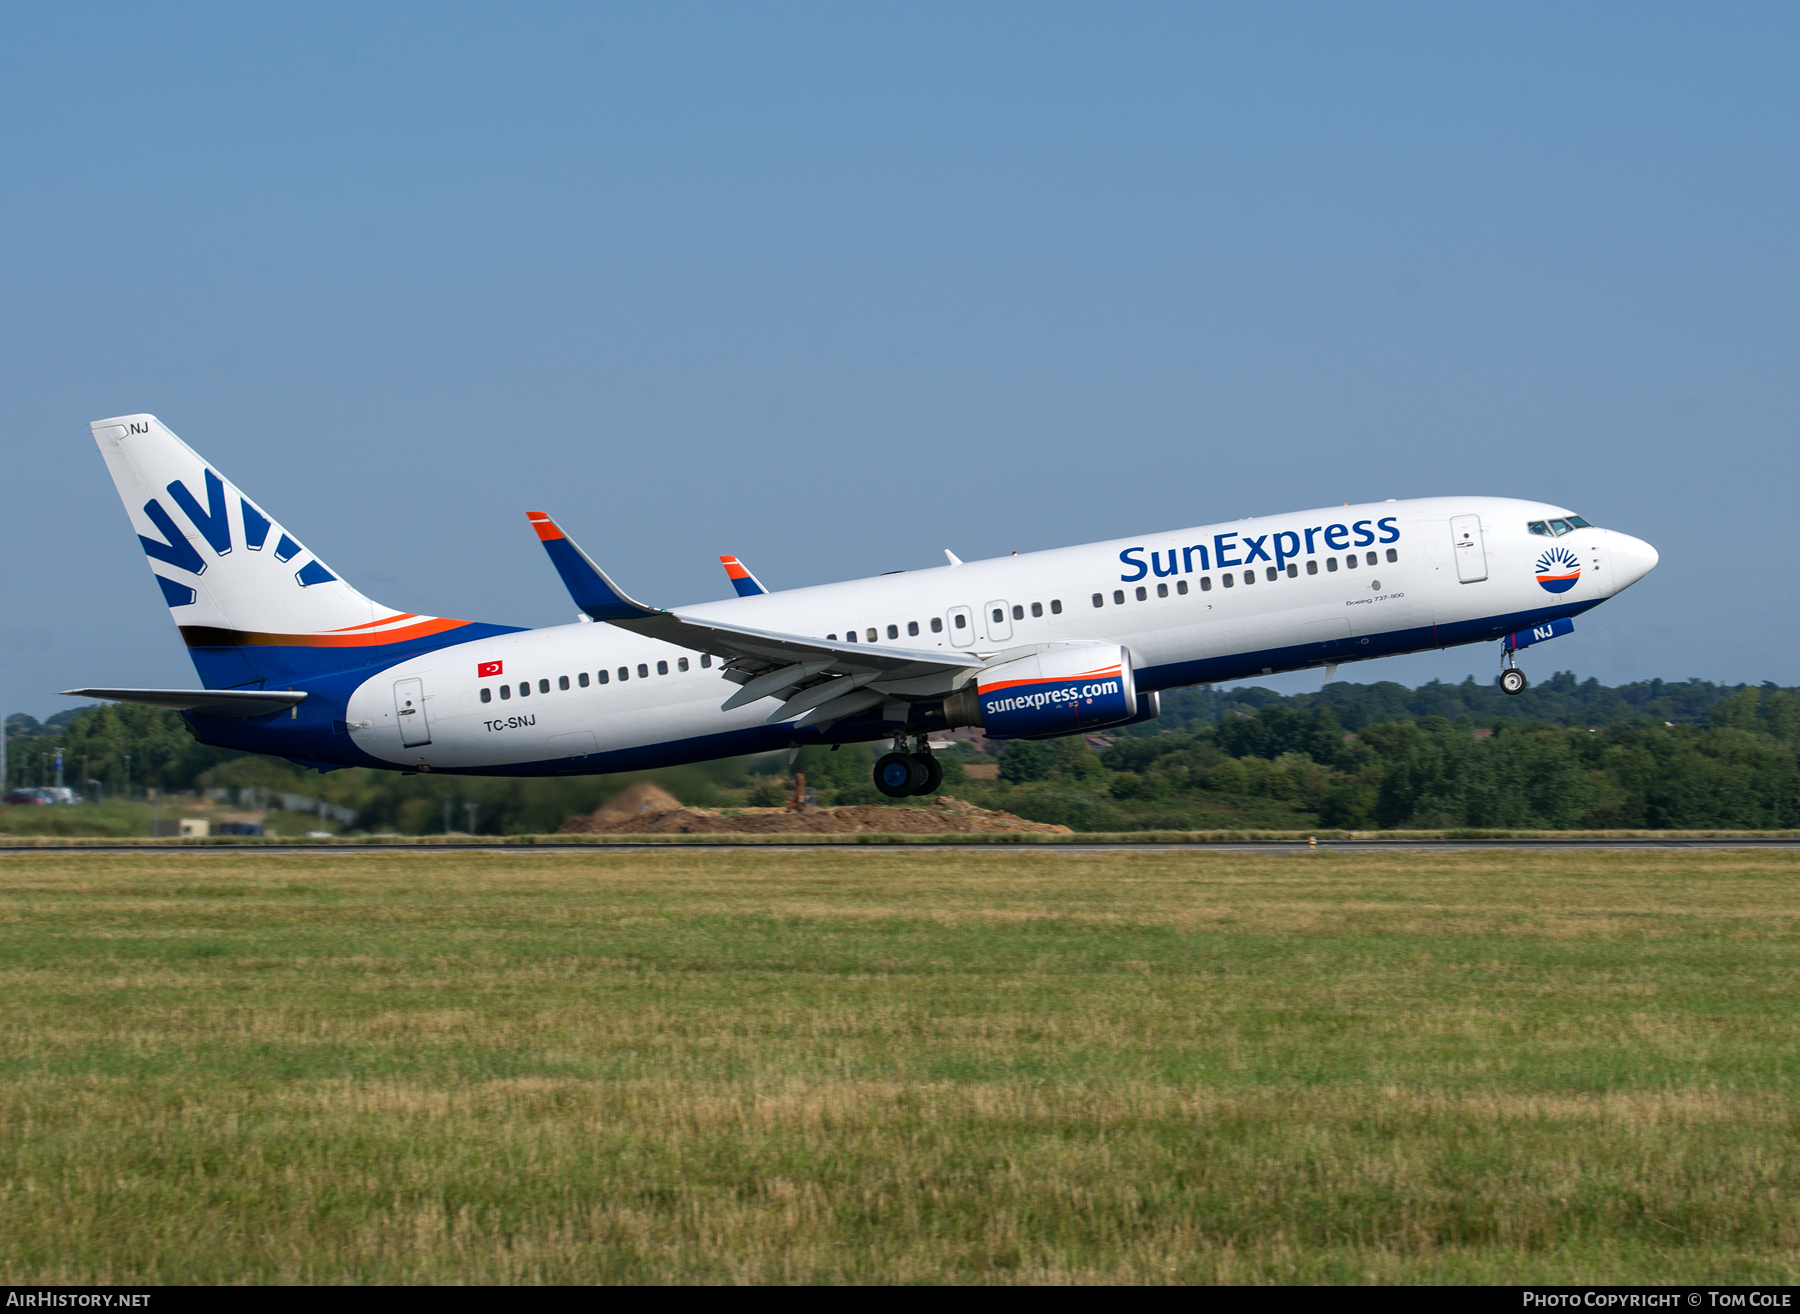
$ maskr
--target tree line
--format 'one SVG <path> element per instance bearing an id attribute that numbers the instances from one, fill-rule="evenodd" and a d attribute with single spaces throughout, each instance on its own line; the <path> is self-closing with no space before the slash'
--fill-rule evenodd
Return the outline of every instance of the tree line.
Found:
<path id="1" fill-rule="evenodd" d="M 1489 684 L 1332 683 L 1316 694 L 1283 695 L 1261 688 L 1179 690 L 1164 696 L 1164 717 L 1120 734 L 998 746 L 999 780 L 965 778 L 963 766 L 993 760 L 960 752 L 947 756 L 947 789 L 974 802 L 1087 831 L 1163 829 L 1800 828 L 1800 692 L 1789 688 L 1656 680 L 1611 688 L 1564 671 L 1513 699 Z M 62 748 L 65 781 L 80 793 L 91 779 L 106 798 L 210 790 L 229 801 L 246 787 L 292 791 L 356 810 L 356 830 L 425 833 L 446 827 L 486 833 L 536 833 L 597 806 L 634 776 L 540 779 L 422 776 L 352 769 L 320 775 L 286 762 L 199 745 L 176 713 L 118 703 L 73 710 L 42 724 L 16 714 L 7 723 L 7 786 L 50 784 L 52 753 Z M 786 796 L 789 766 L 785 754 L 647 773 L 687 803 L 720 806 L 769 803 Z M 871 746 L 847 746 L 839 752 L 808 748 L 796 763 L 825 804 L 885 802 L 868 781 Z"/>

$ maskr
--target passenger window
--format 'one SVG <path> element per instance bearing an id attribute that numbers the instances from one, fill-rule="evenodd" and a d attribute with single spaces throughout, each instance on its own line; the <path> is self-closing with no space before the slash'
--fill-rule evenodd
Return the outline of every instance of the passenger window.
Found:
<path id="1" fill-rule="evenodd" d="M 621 682 L 629 681 L 630 676 L 629 666 L 621 666 L 617 671 L 618 677 Z"/>
<path id="2" fill-rule="evenodd" d="M 587 672 L 580 672 L 577 678 L 579 687 L 586 688 L 590 686 L 590 678 Z"/>
<path id="3" fill-rule="evenodd" d="M 569 690 L 571 686 L 569 677 L 562 675 L 559 679 L 559 690 L 565 691 Z"/>
<path id="4" fill-rule="evenodd" d="M 1374 566 L 1378 564 L 1378 555 L 1375 551 L 1370 551 L 1365 554 L 1365 561 L 1367 565 Z"/>
<path id="5" fill-rule="evenodd" d="M 1338 560 L 1335 557 L 1326 559 L 1326 567 L 1328 572 L 1335 572 L 1339 569 Z"/>
<path id="6" fill-rule="evenodd" d="M 1013 620 L 1022 620 L 1024 617 L 1024 609 L 1022 605 L 1015 604 L 1012 608 Z"/>
<path id="7" fill-rule="evenodd" d="M 531 695 L 531 687 L 529 682 L 521 682 L 518 687 L 519 693 L 522 698 Z"/>
<path id="8" fill-rule="evenodd" d="M 1571 532 L 1571 527 L 1566 520 L 1558 519 L 1553 519 L 1549 521 L 1549 525 L 1555 535 L 1559 537 Z"/>
<path id="9" fill-rule="evenodd" d="M 491 689 L 487 687 L 480 688 L 480 701 L 485 704 L 492 702 L 492 694 Z"/>
<path id="10" fill-rule="evenodd" d="M 1234 587 L 1236 582 L 1236 577 L 1230 573 L 1226 573 L 1221 576 L 1222 586 L 1228 589 Z"/>
<path id="11" fill-rule="evenodd" d="M 1316 575 L 1318 572 L 1318 564 L 1316 559 L 1309 559 L 1306 565 L 1308 575 Z"/>
<path id="12" fill-rule="evenodd" d="M 1125 598 L 1123 590 L 1114 590 L 1113 599 L 1115 605 L 1123 605 Z"/>
<path id="13" fill-rule="evenodd" d="M 1145 587 L 1140 585 L 1136 587 L 1135 592 L 1136 601 L 1147 601 L 1147 591 Z"/>
<path id="14" fill-rule="evenodd" d="M 656 664 L 657 674 L 664 676 L 669 675 L 669 666 L 667 660 L 659 660 Z"/>
<path id="15" fill-rule="evenodd" d="M 1243 574 L 1243 582 L 1247 585 L 1254 584 L 1256 576 L 1254 570 L 1246 570 Z"/>
<path id="16" fill-rule="evenodd" d="M 689 659 L 685 657 L 677 659 L 677 669 L 681 672 L 686 672 L 690 669 L 689 664 Z"/>
<path id="17" fill-rule="evenodd" d="M 995 608 L 992 612 L 992 621 L 996 624 L 1000 624 L 1004 622 L 1005 616 L 1003 608 Z"/>
<path id="18" fill-rule="evenodd" d="M 932 633 L 941 633 L 943 629 L 943 622 L 941 617 L 932 617 L 930 623 L 930 629 Z"/>
<path id="19" fill-rule="evenodd" d="M 867 641 L 872 643 L 878 641 L 878 631 L 872 627 L 866 630 L 866 635 Z"/>
<path id="20" fill-rule="evenodd" d="M 1585 519 L 1578 516 L 1569 516 L 1567 519 L 1569 524 L 1574 528 L 1580 528 L 1593 527 Z"/>
<path id="21" fill-rule="evenodd" d="M 1176 586 L 1178 595 L 1187 595 L 1189 591 L 1188 581 L 1184 580 L 1178 580 Z"/>
<path id="22" fill-rule="evenodd" d="M 967 627 L 967 616 L 961 613 L 957 613 L 954 617 L 954 626 L 959 629 Z"/>
<path id="23" fill-rule="evenodd" d="M 542 679 L 538 682 L 539 692 L 548 694 L 550 687 L 548 678 Z"/>
<path id="24" fill-rule="evenodd" d="M 1157 587 L 1157 596 L 1160 598 L 1167 598 L 1169 595 L 1167 583 L 1159 583 Z"/>
<path id="25" fill-rule="evenodd" d="M 1031 613 L 1034 618 L 1040 618 L 1043 614 L 1043 605 L 1038 602 L 1031 603 Z"/>
<path id="26" fill-rule="evenodd" d="M 1344 564 L 1346 569 L 1355 569 L 1359 563 L 1358 558 L 1355 553 L 1349 553 L 1344 559 Z"/>
<path id="27" fill-rule="evenodd" d="M 845 638 L 847 642 L 852 643 L 857 642 L 857 635 L 854 629 L 846 630 Z"/>
<path id="28" fill-rule="evenodd" d="M 700 661 L 702 669 L 710 669 L 712 662 L 712 658 L 710 654 L 702 654 Z"/>
<path id="29" fill-rule="evenodd" d="M 1271 582 L 1275 581 L 1278 577 L 1278 572 L 1276 568 L 1272 566 L 1266 568 L 1266 579 Z"/>
<path id="30" fill-rule="evenodd" d="M 918 622 L 913 621 L 908 622 L 907 631 L 909 636 L 918 636 L 920 632 Z"/>
<path id="31" fill-rule="evenodd" d="M 610 681 L 610 673 L 607 669 L 602 669 L 597 672 L 597 680 L 600 685 L 607 685 Z"/>
<path id="32" fill-rule="evenodd" d="M 637 674 L 640 679 L 648 678 L 648 666 L 644 662 L 637 665 Z"/>
<path id="33" fill-rule="evenodd" d="M 1541 536 L 1553 536 L 1546 522 L 1542 521 L 1533 521 L 1528 523 L 1528 530 L 1530 534 Z"/>
<path id="34" fill-rule="evenodd" d="M 1200 579 L 1200 588 L 1202 592 L 1210 591 L 1212 587 L 1210 576 L 1202 576 Z"/>
<path id="35" fill-rule="evenodd" d="M 511 685 L 503 685 L 498 688 L 502 700 L 510 700 L 512 694 Z"/>
<path id="36" fill-rule="evenodd" d="M 1103 605 L 1103 595 L 1099 593 L 1092 594 L 1092 603 L 1095 608 L 1101 608 Z"/>
<path id="37" fill-rule="evenodd" d="M 1388 548 L 1386 551 L 1386 560 L 1391 563 L 1397 562 L 1398 558 L 1398 553 L 1396 548 Z"/>
<path id="38" fill-rule="evenodd" d="M 1062 612 L 1062 605 L 1059 599 L 1053 599 L 1051 603 L 1051 611 L 1053 615 L 1060 615 Z"/>
<path id="39" fill-rule="evenodd" d="M 831 633 L 827 635 L 828 641 L 836 641 L 838 637 L 836 633 Z"/>

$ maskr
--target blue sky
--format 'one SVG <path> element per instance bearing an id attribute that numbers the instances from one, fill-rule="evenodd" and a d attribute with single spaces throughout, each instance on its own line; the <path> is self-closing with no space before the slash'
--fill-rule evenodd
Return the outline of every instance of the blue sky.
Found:
<path id="1" fill-rule="evenodd" d="M 153 411 L 369 595 L 405 610 L 524 625 L 566 622 L 573 611 L 523 517 L 547 509 L 640 597 L 670 605 L 727 595 L 716 555 L 736 552 L 776 589 L 1002 553 L 1345 501 L 1463 492 L 1545 497 L 1658 544 L 1661 569 L 1527 664 L 1619 681 L 1650 677 L 1800 682 L 1792 574 L 1765 535 L 1790 533 L 1800 398 L 1798 11 L 1790 6 L 593 6 L 435 6 L 12 6 L 0 20 L 0 422 L 8 468 L 0 705 L 45 715 L 71 684 L 190 685 L 194 677 L 86 429 L 90 418 Z M 1498 661 L 1485 647 L 1376 663 L 1351 678 L 1490 677 Z"/>

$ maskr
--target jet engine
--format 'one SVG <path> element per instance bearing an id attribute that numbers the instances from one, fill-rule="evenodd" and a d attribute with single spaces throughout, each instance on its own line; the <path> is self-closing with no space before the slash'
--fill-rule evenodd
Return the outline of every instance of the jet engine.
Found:
<path id="1" fill-rule="evenodd" d="M 1118 644 L 1082 643 L 1053 649 L 984 669 L 978 674 L 974 688 L 946 700 L 945 709 L 953 724 L 979 724 L 988 738 L 1047 738 L 1119 725 L 1143 718 L 1144 702 L 1136 692 L 1129 653 Z"/>

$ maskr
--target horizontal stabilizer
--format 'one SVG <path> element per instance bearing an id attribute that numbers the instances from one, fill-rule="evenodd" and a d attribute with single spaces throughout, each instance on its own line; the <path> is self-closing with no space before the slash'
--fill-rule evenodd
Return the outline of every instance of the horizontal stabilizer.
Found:
<path id="1" fill-rule="evenodd" d="M 719 559 L 739 597 L 766 595 L 770 591 L 734 556 L 721 556 Z"/>
<path id="2" fill-rule="evenodd" d="M 63 696 L 87 697 L 230 718 L 249 718 L 290 710 L 308 697 L 301 691 L 128 689 L 83 688 L 61 691 Z"/>

